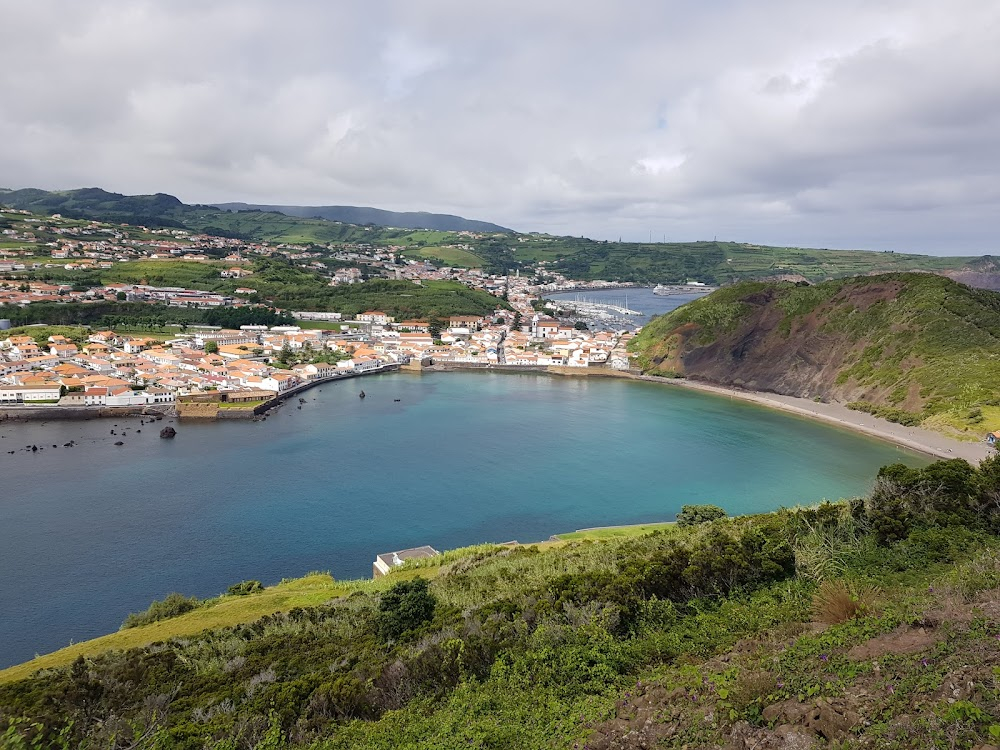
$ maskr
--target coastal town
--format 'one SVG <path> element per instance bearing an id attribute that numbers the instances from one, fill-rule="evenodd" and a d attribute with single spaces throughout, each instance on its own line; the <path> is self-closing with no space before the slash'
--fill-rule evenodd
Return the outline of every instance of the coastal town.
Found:
<path id="1" fill-rule="evenodd" d="M 176 398 L 210 392 L 252 392 L 260 402 L 309 382 L 338 376 L 374 373 L 393 365 L 443 365 L 529 368 L 609 366 L 623 371 L 630 367 L 625 345 L 633 333 L 608 331 L 589 332 L 534 314 L 525 330 L 513 328 L 509 311 L 498 311 L 494 319 L 454 315 L 435 339 L 426 320 L 395 321 L 381 311 L 368 311 L 336 330 L 300 328 L 296 326 L 245 326 L 238 330 L 202 329 L 165 340 L 117 333 L 111 330 L 96 331 L 79 344 L 61 335 L 52 335 L 42 342 L 23 334 L 0 339 L 0 405 L 129 406 L 175 402 Z M 290 357 L 302 363 L 286 365 Z"/>
<path id="2" fill-rule="evenodd" d="M 568 289 L 599 289 L 618 286 L 609 282 L 576 282 L 539 265 L 527 273 L 490 274 L 475 268 L 449 267 L 403 256 L 404 247 L 379 247 L 362 244 L 326 247 L 257 243 L 170 230 L 108 225 L 4 209 L 0 215 L 15 227 L 2 229 L 4 242 L 0 252 L 0 305 L 22 309 L 38 304 L 146 303 L 185 311 L 269 307 L 255 286 L 254 259 L 278 257 L 323 276 L 329 286 L 364 284 L 364 279 L 385 278 L 421 285 L 440 281 L 455 282 L 496 297 L 496 308 L 487 314 L 399 318 L 376 308 L 348 315 L 335 311 L 277 309 L 293 324 L 220 326 L 168 323 L 154 331 L 116 330 L 116 326 L 79 326 L 70 331 L 51 332 L 45 324 L 16 328 L 0 316 L 0 406 L 141 407 L 213 399 L 253 406 L 264 404 L 316 381 L 375 373 L 399 367 L 545 369 L 549 367 L 631 369 L 627 345 L 637 330 L 616 306 L 596 304 L 558 305 L 544 300 L 544 295 Z M 229 284 L 223 291 L 138 283 L 80 283 L 98 271 L 154 263 L 167 270 L 177 263 L 202 263 Z M 54 269 L 65 282 L 38 280 L 47 269 Z M 343 264 L 330 269 L 319 258 Z"/>

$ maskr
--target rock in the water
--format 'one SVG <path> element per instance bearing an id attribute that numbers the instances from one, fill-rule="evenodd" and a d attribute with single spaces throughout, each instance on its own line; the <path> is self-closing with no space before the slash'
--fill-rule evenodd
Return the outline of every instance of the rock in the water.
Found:
<path id="1" fill-rule="evenodd" d="M 176 434 L 176 430 L 172 427 L 167 427 L 163 428 L 160 432 L 160 438 L 173 438 Z"/>

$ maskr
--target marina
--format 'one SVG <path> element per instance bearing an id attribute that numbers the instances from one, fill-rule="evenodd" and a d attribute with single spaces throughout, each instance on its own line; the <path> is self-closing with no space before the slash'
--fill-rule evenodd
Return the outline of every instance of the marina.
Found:
<path id="1" fill-rule="evenodd" d="M 653 287 L 630 287 L 624 294 L 622 289 L 589 290 L 585 293 L 571 291 L 547 294 L 545 299 L 560 306 L 579 309 L 581 302 L 592 314 L 578 316 L 592 329 L 617 330 L 642 326 L 653 317 L 673 310 L 685 303 L 705 295 L 711 290 L 704 287 L 693 287 L 688 291 L 669 294 L 656 294 Z"/>

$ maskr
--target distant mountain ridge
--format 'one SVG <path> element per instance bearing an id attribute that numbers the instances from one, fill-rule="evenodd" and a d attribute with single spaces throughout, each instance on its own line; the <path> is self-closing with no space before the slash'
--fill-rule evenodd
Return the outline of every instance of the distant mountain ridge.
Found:
<path id="1" fill-rule="evenodd" d="M 269 206 L 240 203 L 226 203 L 214 205 L 186 204 L 174 196 L 163 193 L 148 195 L 126 195 L 93 187 L 61 191 L 48 191 L 36 188 L 12 189 L 0 188 L 0 204 L 43 213 L 61 213 L 69 217 L 133 223 L 154 226 L 184 228 L 224 235 L 243 235 L 248 238 L 263 239 L 267 233 L 261 234 L 253 215 L 283 217 L 286 224 L 293 221 L 334 222 L 362 227 L 367 225 L 408 230 L 423 229 L 442 231 L 470 231 L 488 233 L 511 233 L 511 230 L 492 223 L 466 219 L 458 216 L 420 212 L 399 213 L 374 208 L 345 206 Z M 329 231 L 318 233 L 331 236 L 317 239 L 338 239 L 343 232 L 331 226 Z M 234 216 L 246 216 L 253 227 L 248 232 Z"/>
<path id="2" fill-rule="evenodd" d="M 513 230 L 488 222 L 468 219 L 455 215 L 424 212 L 396 212 L 368 207 L 346 206 L 306 206 L 251 204 L 239 202 L 210 204 L 217 208 L 228 211 L 240 211 L 255 210 L 280 213 L 300 218 L 315 218 L 357 225 L 373 224 L 377 226 L 410 229 L 423 229 L 445 231 L 499 232 L 507 233 Z"/>

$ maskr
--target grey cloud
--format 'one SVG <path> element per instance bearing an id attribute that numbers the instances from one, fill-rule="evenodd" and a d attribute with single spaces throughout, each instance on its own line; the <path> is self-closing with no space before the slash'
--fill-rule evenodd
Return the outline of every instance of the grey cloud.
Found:
<path id="1" fill-rule="evenodd" d="M 8 62 L 0 68 L 0 185 L 68 187 L 97 184 L 124 192 L 168 191 L 190 202 L 345 203 L 460 213 L 521 228 L 609 238 L 706 238 L 717 234 L 748 241 L 951 252 L 996 251 L 1000 189 L 1000 48 L 1000 9 L 990 0 L 803 3 L 792 0 L 730 0 L 724 3 L 555 1 L 490 3 L 384 0 L 368 3 L 160 0 L 0 1 L 0 42 Z"/>

